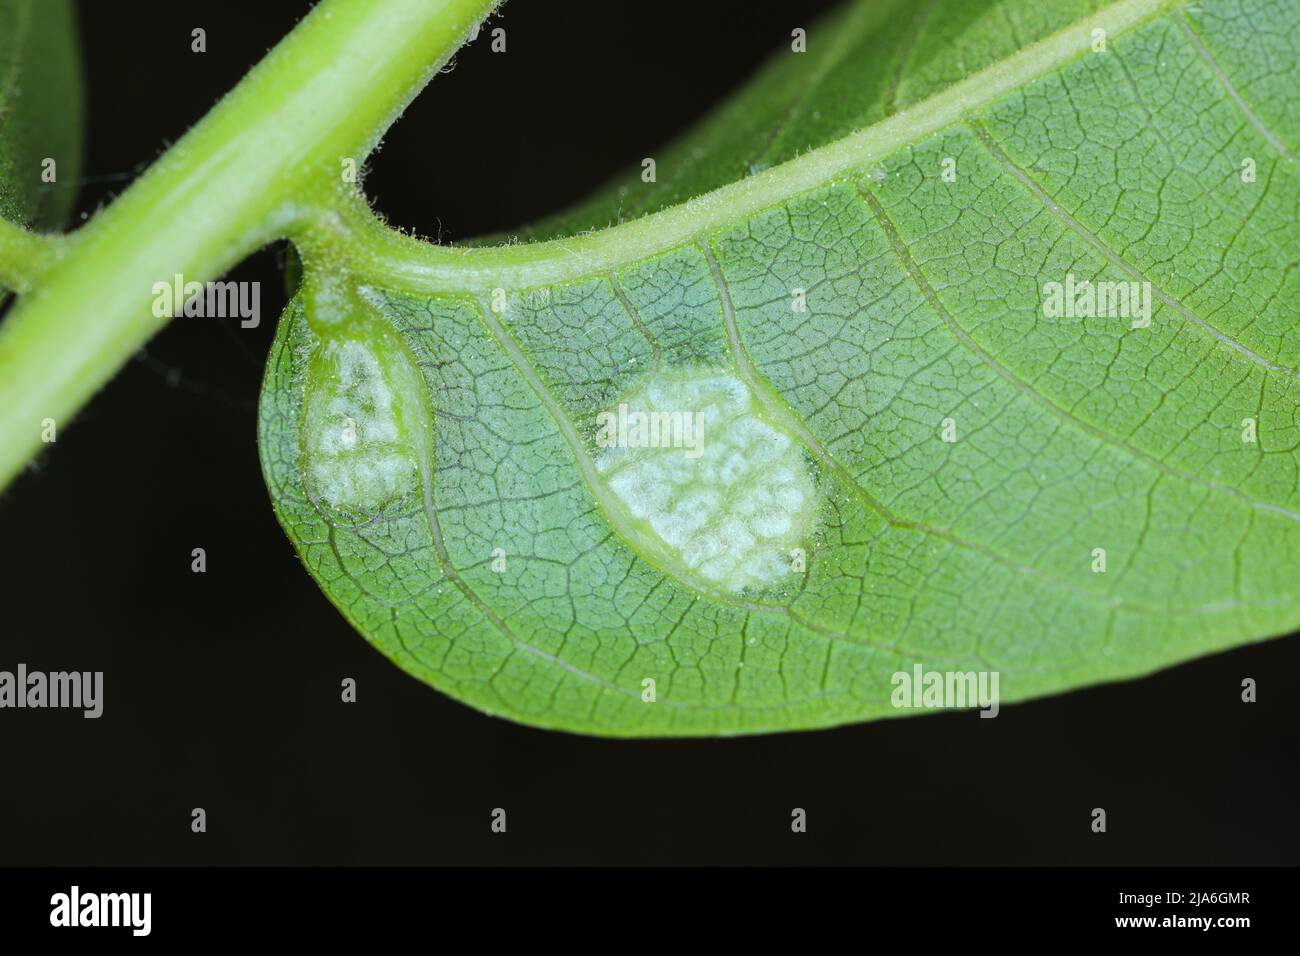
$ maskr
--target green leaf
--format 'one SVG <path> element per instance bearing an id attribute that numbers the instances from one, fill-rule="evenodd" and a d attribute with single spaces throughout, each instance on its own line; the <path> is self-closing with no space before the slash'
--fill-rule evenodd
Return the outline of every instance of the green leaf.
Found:
<path id="1" fill-rule="evenodd" d="M 558 222 L 570 229 L 649 214 L 579 238 L 503 248 L 429 249 L 356 230 L 350 256 L 355 285 L 318 271 L 282 318 L 263 390 L 260 439 L 265 476 L 280 520 L 324 592 L 371 642 L 408 672 L 479 709 L 531 724 L 606 735 L 706 735 L 801 729 L 924 711 L 895 705 L 900 674 L 996 672 L 1003 703 L 1131 676 L 1300 626 L 1300 270 L 1296 270 L 1300 203 L 1300 10 L 1283 0 L 1123 1 L 1114 5 L 939 2 L 855 5 L 809 33 L 807 53 L 783 53 L 718 118 L 657 161 L 658 183 L 642 195 L 639 173 Z M 679 415 L 680 448 L 607 447 L 621 408 Z M 1085 285 L 1108 296 L 1088 315 Z"/>
<path id="2" fill-rule="evenodd" d="M 0 219 L 42 229 L 58 228 L 67 220 L 74 203 L 81 162 L 82 84 L 74 13 L 70 0 L 0 0 Z"/>

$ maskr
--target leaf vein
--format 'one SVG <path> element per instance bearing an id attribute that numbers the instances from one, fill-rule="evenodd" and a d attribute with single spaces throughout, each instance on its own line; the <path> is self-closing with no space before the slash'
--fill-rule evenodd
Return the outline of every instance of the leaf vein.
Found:
<path id="1" fill-rule="evenodd" d="M 1177 469 L 1158 458 L 1133 446 L 1101 428 L 1070 413 L 999 362 L 976 342 L 948 311 L 904 244 L 883 206 L 875 195 L 863 188 L 860 194 L 878 220 L 900 260 L 921 292 L 956 339 L 991 370 L 1018 390 L 1064 422 L 1166 474 L 1237 497 L 1254 508 L 1274 512 L 1295 521 L 1300 521 L 1300 514 L 1276 504 L 1259 500 L 1239 489 Z"/>

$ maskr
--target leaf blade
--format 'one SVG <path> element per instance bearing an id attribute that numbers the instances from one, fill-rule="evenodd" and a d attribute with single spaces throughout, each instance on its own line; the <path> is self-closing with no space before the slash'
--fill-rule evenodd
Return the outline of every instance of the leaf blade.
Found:
<path id="1" fill-rule="evenodd" d="M 729 223 L 711 222 L 689 241 L 538 289 L 510 290 L 501 319 L 479 292 L 384 293 L 381 310 L 411 348 L 435 409 L 434 450 L 421 502 L 406 500 L 348 522 L 322 514 L 301 479 L 298 433 L 311 331 L 297 305 L 283 321 L 263 397 L 263 468 L 282 522 L 325 591 L 363 633 L 409 672 L 483 710 L 543 726 L 614 735 L 726 734 L 812 727 L 909 713 L 892 702 L 893 676 L 913 668 L 1001 672 L 1004 701 L 1125 677 L 1297 626 L 1296 554 L 1300 554 L 1294 264 L 1297 179 L 1287 159 L 1223 92 L 1214 68 L 1184 33 L 1181 8 L 1163 4 L 1107 40 L 1107 52 L 1066 61 L 898 147 Z M 638 553 L 630 519 L 597 490 L 594 421 L 660 369 L 721 368 L 743 380 L 756 408 L 801 448 L 821 496 L 805 572 L 778 586 L 739 593 L 697 587 L 667 557 Z M 1105 317 L 1068 323 L 1044 321 L 1043 284 L 1075 272 L 1093 282 L 1150 281 L 1155 289 L 1149 327 Z M 1208 53 L 1251 35 L 1237 19 L 1258 12 L 1224 0 L 1199 5 L 1203 19 L 1233 24 L 1201 38 Z M 1250 193 L 1233 164 L 1215 158 L 1244 148 L 1257 157 L 1261 189 Z M 1183 205 L 1150 210 L 1171 175 Z M 1217 277 L 1246 270 L 1253 280 L 1244 293 Z M 1253 448 L 1239 437 L 1246 417 L 1261 427 Z M 1089 159 L 1091 176 L 1071 175 L 1070 156 Z M 1039 130 L 1075 134 L 1073 153 Z M 1112 556 L 1105 574 L 1094 573 L 1098 546 Z M 1193 215 L 1191 199 L 1213 204 L 1215 215 Z M 804 290 L 807 312 L 791 309 L 794 289 Z M 943 180 L 944 159 L 955 159 L 956 181 Z M 644 680 L 656 680 L 655 703 L 644 701 Z M 1225 249 L 1223 261 L 1207 262 L 1203 249 Z M 946 418 L 961 438 L 942 441 Z"/>
<path id="2" fill-rule="evenodd" d="M 48 229 L 63 225 L 72 209 L 81 162 L 82 80 L 74 14 L 69 0 L 3 0 L 0 4 L 0 217 L 16 223 Z M 53 183 L 42 182 L 43 160 L 55 161 L 57 180 Z"/>

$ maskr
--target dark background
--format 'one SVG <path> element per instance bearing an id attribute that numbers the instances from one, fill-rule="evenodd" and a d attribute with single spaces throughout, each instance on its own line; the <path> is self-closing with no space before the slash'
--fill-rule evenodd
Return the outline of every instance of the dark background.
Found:
<path id="1" fill-rule="evenodd" d="M 254 408 L 264 359 L 284 296 L 277 248 L 248 260 L 232 277 L 262 283 L 262 327 L 244 331 L 236 320 L 180 319 L 148 346 L 0 499 L 0 540 L 4 543 L 0 668 L 104 670 L 105 716 L 93 722 L 67 710 L 0 712 L 0 863 L 542 863 L 1237 864 L 1299 862 L 1300 640 L 1265 642 L 1135 681 L 1007 708 L 993 722 L 965 712 L 734 741 L 608 741 L 535 730 L 486 717 L 431 690 L 386 661 L 343 621 L 306 575 L 273 516 L 256 457 Z M 509 4 L 507 55 L 492 55 L 482 38 L 424 93 L 388 137 L 366 185 L 392 222 L 451 240 L 510 228 L 565 206 L 684 129 L 828 3 L 575 2 Z M 89 99 L 88 159 L 80 206 L 84 216 L 107 202 L 241 77 L 308 7 L 297 0 L 84 0 L 82 7 Z M 508 810 L 508 834 L 489 833 L 491 808 Z M 1259 703 L 1240 703 L 1240 680 L 1259 680 Z M 358 680 L 359 703 L 340 703 L 340 680 Z M 1090 832 L 1090 810 L 1107 808 L 1109 833 Z M 790 809 L 808 810 L 808 833 L 790 833 Z M 190 29 L 207 29 L 208 53 L 190 53 Z M 208 833 L 190 833 L 191 808 L 207 809 Z M 192 548 L 207 549 L 207 574 L 190 573 Z"/>

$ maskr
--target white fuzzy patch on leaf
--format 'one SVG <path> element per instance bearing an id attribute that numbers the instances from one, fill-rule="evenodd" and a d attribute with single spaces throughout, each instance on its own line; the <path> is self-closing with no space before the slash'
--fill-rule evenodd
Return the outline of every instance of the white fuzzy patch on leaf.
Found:
<path id="1" fill-rule="evenodd" d="M 712 370 L 672 376 L 657 376 L 637 388 L 599 418 L 597 469 L 633 519 L 694 577 L 729 592 L 769 587 L 785 581 L 791 572 L 791 550 L 803 546 L 811 527 L 816 501 L 814 482 L 799 446 L 787 434 L 769 424 L 759 415 L 747 386 L 736 377 Z"/>
<path id="2" fill-rule="evenodd" d="M 372 511 L 414 489 L 419 479 L 419 461 L 416 447 L 404 425 L 400 408 L 401 384 L 393 381 L 395 371 L 361 340 L 325 341 L 313 359 L 311 383 L 307 391 L 303 435 L 307 480 L 317 497 L 335 508 L 351 511 Z"/>

